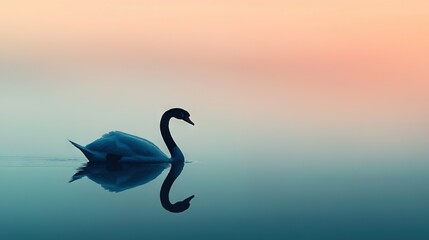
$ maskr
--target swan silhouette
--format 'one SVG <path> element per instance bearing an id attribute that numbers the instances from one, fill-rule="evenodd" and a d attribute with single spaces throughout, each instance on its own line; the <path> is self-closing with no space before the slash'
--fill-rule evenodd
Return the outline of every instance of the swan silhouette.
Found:
<path id="1" fill-rule="evenodd" d="M 111 192 L 121 192 L 147 183 L 153 180 L 157 177 L 168 167 L 169 163 L 157 163 L 153 164 L 141 163 L 119 162 L 105 163 L 107 162 L 87 162 L 71 177 L 70 183 L 86 176 L 91 180 L 101 185 L 105 189 Z M 184 162 L 173 162 L 171 165 L 171 169 L 163 183 L 160 192 L 160 198 L 162 206 L 167 210 L 174 213 L 179 213 L 187 210 L 190 206 L 190 202 L 194 196 L 193 195 L 181 201 L 174 203 L 170 203 L 169 195 L 171 188 L 174 182 L 181 173 L 184 166 Z"/>
<path id="2" fill-rule="evenodd" d="M 85 156 L 90 161 L 112 161 L 129 162 L 160 163 L 183 162 L 184 158 L 183 154 L 172 138 L 169 128 L 169 122 L 172 117 L 182 120 L 194 126 L 194 123 L 189 119 L 190 115 L 187 111 L 180 108 L 174 108 L 165 112 L 162 117 L 160 123 L 160 130 L 164 141 L 171 155 L 170 159 L 154 144 L 146 139 L 118 131 L 113 131 L 104 135 L 100 138 L 85 146 L 82 146 L 74 142 L 69 140 L 71 144 L 78 148 Z"/>

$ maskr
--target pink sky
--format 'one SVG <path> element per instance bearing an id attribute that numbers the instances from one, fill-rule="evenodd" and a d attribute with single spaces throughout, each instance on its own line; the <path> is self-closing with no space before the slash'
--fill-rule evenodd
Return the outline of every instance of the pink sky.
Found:
<path id="1" fill-rule="evenodd" d="M 92 58 L 116 60 L 126 58 L 141 61 L 187 62 L 193 66 L 204 65 L 212 65 L 282 70 L 289 69 L 351 71 L 360 71 L 373 69 L 404 72 L 412 72 L 427 75 L 426 69 L 429 53 L 429 1 L 342 1 L 338 0 L 318 1 L 160 1 L 144 3 L 134 1 L 127 3 L 120 1 L 43 1 L 1 1 L 0 6 L 0 50 L 10 56 L 42 57 L 46 59 L 59 57 L 85 59 Z"/>
<path id="2" fill-rule="evenodd" d="M 314 107 L 318 104 L 336 109 L 356 103 L 365 103 L 365 109 L 375 108 L 374 113 L 396 107 L 407 111 L 418 105 L 418 110 L 427 107 L 429 87 L 429 2 L 421 0 L 410 1 L 394 0 L 385 1 L 377 0 L 347 1 L 336 0 L 318 1 L 314 0 L 300 1 L 131 1 L 42 1 L 1 1 L 0 6 L 0 60 L 15 63 L 45 64 L 49 66 L 73 64 L 80 64 L 90 68 L 100 67 L 104 69 L 125 65 L 139 68 L 153 63 L 196 71 L 220 72 L 229 70 L 246 72 L 254 78 L 236 78 L 231 84 L 219 83 L 232 89 L 246 89 L 240 94 L 244 100 L 256 95 L 262 96 L 255 101 L 269 105 L 274 101 L 285 101 L 294 96 L 301 101 L 300 109 L 305 109 L 306 104 Z M 236 97 L 231 90 L 230 98 Z M 288 88 L 288 94 L 283 93 Z"/>

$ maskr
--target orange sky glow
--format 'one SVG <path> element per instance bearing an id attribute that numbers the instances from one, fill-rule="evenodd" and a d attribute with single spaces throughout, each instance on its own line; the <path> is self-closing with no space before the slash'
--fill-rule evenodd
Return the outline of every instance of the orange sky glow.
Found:
<path id="1" fill-rule="evenodd" d="M 429 49 L 429 1 L 366 1 L 353 2 L 333 0 L 325 1 L 180 1 L 173 2 L 167 1 L 128 1 L 45 1 L 1 1 L 0 6 L 0 50 L 10 56 L 18 55 L 57 56 L 69 57 L 74 55 L 85 59 L 89 57 L 131 58 L 139 60 L 156 59 L 183 62 L 228 65 L 237 64 L 281 69 L 294 68 L 323 68 L 350 69 L 362 67 L 395 70 L 413 71 L 418 69 L 422 74 L 428 63 Z"/>
<path id="2" fill-rule="evenodd" d="M 318 94 L 335 91 L 336 96 L 344 91 L 346 96 L 364 93 L 370 99 L 390 102 L 392 98 L 421 103 L 428 99 L 429 79 L 429 2 L 420 0 L 410 1 L 394 0 L 386 1 L 382 0 L 344 1 L 337 0 L 319 1 L 314 0 L 300 1 L 188 1 L 53 1 L 43 0 L 39 1 L 1 1 L 0 6 L 0 60 L 8 62 L 63 63 L 69 61 L 92 65 L 103 64 L 117 65 L 126 64 L 139 66 L 154 62 L 170 65 L 185 65 L 193 70 L 210 68 L 219 69 L 239 69 L 253 73 L 258 72 L 280 76 L 271 81 L 272 88 L 268 90 L 271 94 L 282 96 L 283 82 L 287 82 L 289 88 L 312 90 Z M 252 91 L 260 91 L 257 86 Z M 330 90 L 323 92 L 324 87 Z"/>
<path id="3" fill-rule="evenodd" d="M 122 66 L 140 68 L 153 64 L 169 69 L 186 69 L 192 72 L 210 72 L 190 80 L 174 75 L 173 79 L 184 82 L 174 84 L 173 88 L 188 92 L 189 102 L 203 98 L 202 108 L 208 103 L 237 112 L 239 108 L 243 115 L 256 118 L 266 115 L 278 115 L 282 123 L 285 119 L 309 126 L 313 125 L 316 118 L 320 124 L 324 119 L 333 125 L 354 123 L 358 132 L 365 132 L 363 121 L 374 124 L 374 130 L 386 126 L 386 119 L 400 122 L 399 126 L 426 126 L 429 116 L 429 1 L 377 0 L 347 1 L 340 0 L 238 1 L 103 1 L 99 0 L 55 1 L 16 1 L 0 1 L 0 66 L 27 65 L 37 69 L 44 66 L 51 71 L 68 64 L 80 66 L 70 71 L 74 74 L 84 67 L 91 69 L 99 69 L 108 76 L 110 69 Z M 108 90 L 135 88 L 139 86 L 131 82 L 119 81 L 110 86 L 102 76 L 92 80 L 82 77 L 71 77 L 68 84 L 97 89 L 100 82 Z M 225 77 L 215 75 L 230 71 L 245 72 L 245 75 Z M 62 88 L 67 79 L 60 83 L 44 84 Z M 250 106 L 260 106 L 257 112 L 250 110 Z M 144 84 L 151 85 L 149 79 Z M 394 132 L 389 128 L 384 132 Z"/>

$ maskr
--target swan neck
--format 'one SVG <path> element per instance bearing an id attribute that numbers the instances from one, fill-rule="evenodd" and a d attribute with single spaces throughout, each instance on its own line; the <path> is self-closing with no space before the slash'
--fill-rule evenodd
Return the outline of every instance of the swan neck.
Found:
<path id="1" fill-rule="evenodd" d="M 180 158 L 183 158 L 183 155 L 175 142 L 172 137 L 169 128 L 169 122 L 172 117 L 173 117 L 170 111 L 168 111 L 163 114 L 162 119 L 161 117 L 160 128 L 161 134 L 166 145 L 170 153 L 172 158 L 176 160 Z"/>

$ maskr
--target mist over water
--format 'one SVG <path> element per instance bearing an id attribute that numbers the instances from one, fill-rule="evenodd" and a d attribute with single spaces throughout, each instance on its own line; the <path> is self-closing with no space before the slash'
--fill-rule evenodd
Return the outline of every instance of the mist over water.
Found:
<path id="1" fill-rule="evenodd" d="M 365 105 L 354 105 L 348 116 L 341 104 L 325 101 L 323 93 L 314 96 L 314 90 L 305 90 L 294 83 L 271 81 L 245 82 L 232 75 L 175 75 L 139 72 L 130 73 L 22 74 L 4 71 L 1 76 L 0 101 L 0 186 L 2 193 L 0 204 L 1 239 L 163 239 L 167 238 L 220 239 L 423 239 L 429 238 L 428 206 L 429 190 L 427 137 L 417 113 L 396 119 L 405 109 L 376 115 L 359 115 L 366 112 Z M 159 121 L 163 111 L 173 107 L 181 107 L 189 111 L 196 127 L 172 119 L 170 126 L 172 134 L 188 162 L 171 189 L 170 198 L 175 202 L 195 193 L 189 210 L 179 214 L 173 214 L 163 209 L 159 200 L 159 190 L 168 173 L 168 168 L 152 181 L 119 193 L 111 193 L 86 177 L 68 184 L 75 171 L 87 160 L 66 139 L 86 145 L 106 132 L 118 130 L 146 138 L 168 153 L 159 131 Z"/>

